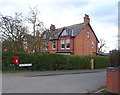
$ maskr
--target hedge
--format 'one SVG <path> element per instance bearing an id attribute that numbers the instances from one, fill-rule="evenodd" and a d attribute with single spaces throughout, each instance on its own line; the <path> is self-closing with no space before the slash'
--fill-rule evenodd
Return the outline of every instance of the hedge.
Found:
<path id="1" fill-rule="evenodd" d="M 120 50 L 112 50 L 110 53 L 109 58 L 111 68 L 112 67 L 116 67 L 120 66 Z"/>
<path id="2" fill-rule="evenodd" d="M 95 69 L 100 68 L 105 68 L 109 66 L 109 62 L 108 57 L 100 56 L 92 56 L 88 55 L 88 56 L 70 55 L 65 55 L 55 54 L 43 53 L 39 53 L 29 54 L 21 52 L 14 52 L 6 51 L 8 52 L 3 52 L 2 55 L 2 70 L 5 71 L 15 71 L 30 70 L 34 70 L 32 71 L 38 70 L 42 71 L 43 70 L 65 70 L 82 69 L 90 69 L 90 61 L 91 57 L 94 59 L 95 63 Z M 27 63 L 32 63 L 32 66 L 30 67 L 20 67 L 16 64 L 13 63 L 13 57 L 15 56 L 19 56 L 19 61 L 20 65 L 22 62 L 22 64 Z"/>
<path id="3" fill-rule="evenodd" d="M 13 57 L 15 56 L 19 56 L 19 63 L 29 63 L 31 58 L 31 56 L 26 53 L 20 52 L 13 52 L 10 51 L 6 52 L 2 52 L 2 70 L 5 71 L 9 71 L 13 70 L 14 71 L 20 70 L 24 70 L 24 68 L 19 68 L 19 66 L 18 65 L 13 63 Z"/>

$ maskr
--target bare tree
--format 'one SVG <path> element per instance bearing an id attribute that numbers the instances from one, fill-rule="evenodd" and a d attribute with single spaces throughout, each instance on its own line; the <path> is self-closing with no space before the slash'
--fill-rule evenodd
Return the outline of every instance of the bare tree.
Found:
<path id="1" fill-rule="evenodd" d="M 29 22 L 32 26 L 29 31 L 31 31 L 32 28 L 32 34 L 28 34 L 28 28 L 30 26 L 26 25 L 29 26 L 27 27 L 23 24 L 26 23 L 22 16 L 22 14 L 16 13 L 15 12 L 15 17 L 9 16 L 2 16 L 4 15 L 0 14 L 0 39 L 1 39 L 3 44 L 3 48 L 6 48 L 11 51 L 24 51 L 25 49 L 27 50 L 29 44 L 31 47 L 31 51 L 34 50 L 36 52 L 41 50 L 40 47 L 42 44 L 42 37 L 41 39 L 42 32 L 46 30 L 42 21 L 40 21 L 39 16 L 40 18 L 39 13 L 40 13 L 37 9 L 36 7 L 32 8 L 34 9 L 30 8 L 29 14 L 27 18 L 27 22 Z"/>
<path id="2" fill-rule="evenodd" d="M 108 47 L 106 45 L 106 40 L 102 39 L 98 40 L 100 41 L 100 44 L 98 48 L 98 52 L 104 52 L 107 51 L 102 49 L 105 48 L 107 49 Z"/>
<path id="3" fill-rule="evenodd" d="M 15 13 L 15 17 L 9 16 L 2 16 L 4 15 L 0 14 L 0 32 L 2 35 L 1 40 L 2 38 L 3 48 L 7 48 L 8 50 L 17 51 L 24 51 L 23 43 L 24 41 L 25 36 L 27 32 L 27 27 L 23 25 L 23 21 L 22 14 L 18 13 Z"/>
<path id="4" fill-rule="evenodd" d="M 31 42 L 32 47 L 32 51 L 33 49 L 36 53 L 38 50 L 38 53 L 41 49 L 40 50 L 40 45 L 42 45 L 42 41 L 41 36 L 42 32 L 46 30 L 46 27 L 45 29 L 44 25 L 42 21 L 40 21 L 39 16 L 40 18 L 39 13 L 40 13 L 36 7 L 32 8 L 30 8 L 29 15 L 27 19 L 27 20 L 32 26 L 32 30 L 33 38 L 34 40 L 32 44 Z"/>

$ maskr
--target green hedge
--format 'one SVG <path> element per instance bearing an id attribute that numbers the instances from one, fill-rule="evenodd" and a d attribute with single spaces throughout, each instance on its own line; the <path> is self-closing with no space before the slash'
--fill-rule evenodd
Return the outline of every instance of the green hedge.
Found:
<path id="1" fill-rule="evenodd" d="M 95 66 L 96 70 L 98 68 L 105 68 L 110 66 L 108 57 L 100 56 L 98 56 L 94 57 L 96 56 L 93 57 L 95 61 Z"/>
<path id="2" fill-rule="evenodd" d="M 120 66 L 120 50 L 112 50 L 110 53 L 109 58 L 111 68 L 112 67 L 116 67 Z"/>
<path id="3" fill-rule="evenodd" d="M 29 54 L 21 52 L 10 52 L 6 51 L 8 52 L 3 52 L 2 55 L 2 70 L 5 71 L 13 71 L 30 70 L 41 70 L 39 71 L 46 70 L 64 70 L 81 69 L 90 69 L 90 61 L 91 57 L 94 59 L 95 63 L 95 67 L 96 69 L 99 68 L 105 68 L 109 66 L 108 57 L 99 56 L 89 56 L 91 55 L 86 56 L 70 55 L 51 54 L 47 53 L 39 53 Z M 32 67 L 20 67 L 16 64 L 13 63 L 13 57 L 15 56 L 19 56 L 19 63 L 32 63 Z"/>
<path id="4" fill-rule="evenodd" d="M 2 70 L 5 71 L 18 71 L 16 70 L 20 71 L 18 70 L 24 70 L 24 68 L 19 68 L 19 66 L 18 65 L 13 63 L 13 57 L 15 56 L 19 56 L 19 63 L 26 63 L 30 62 L 31 56 L 26 53 L 20 52 L 13 52 L 7 51 L 9 52 L 2 52 Z"/>

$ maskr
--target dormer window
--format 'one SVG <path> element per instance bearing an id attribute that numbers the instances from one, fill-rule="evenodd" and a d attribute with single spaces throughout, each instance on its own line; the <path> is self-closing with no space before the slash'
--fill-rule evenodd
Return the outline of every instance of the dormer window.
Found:
<path id="1" fill-rule="evenodd" d="M 63 36 L 67 36 L 68 34 L 66 30 L 63 30 L 62 34 L 60 35 Z"/>

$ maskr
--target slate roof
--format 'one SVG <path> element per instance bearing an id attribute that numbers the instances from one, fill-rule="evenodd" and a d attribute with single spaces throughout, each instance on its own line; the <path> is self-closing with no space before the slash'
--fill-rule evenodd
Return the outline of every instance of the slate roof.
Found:
<path id="1" fill-rule="evenodd" d="M 31 43 L 36 42 L 34 40 L 34 36 L 33 36 L 29 34 L 25 34 L 25 39 L 24 40 L 29 43 Z"/>
<path id="2" fill-rule="evenodd" d="M 65 27 L 66 30 L 69 34 L 70 32 L 71 37 L 72 36 L 76 36 L 87 24 L 81 23 L 82 24 L 77 24 Z M 73 35 L 72 34 L 72 29 L 73 31 Z"/>
<path id="3" fill-rule="evenodd" d="M 72 53 L 72 51 L 56 51 L 56 53 Z"/>
<path id="4" fill-rule="evenodd" d="M 96 55 L 103 56 L 109 56 L 109 53 L 100 52 L 96 52 Z"/>
<path id="5" fill-rule="evenodd" d="M 51 39 L 49 40 L 58 39 L 59 38 L 63 30 L 65 29 L 68 34 L 68 36 L 74 37 L 79 33 L 80 33 L 83 28 L 87 25 L 89 25 L 93 32 L 98 42 L 99 42 L 96 35 L 95 34 L 92 28 L 88 22 L 88 24 L 82 23 L 78 24 L 76 24 L 65 27 L 59 28 L 54 31 L 52 31 L 48 30 L 43 33 L 42 37 L 44 38 L 44 35 L 47 34 L 47 38 Z M 72 34 L 72 32 L 73 32 L 73 33 Z"/>

